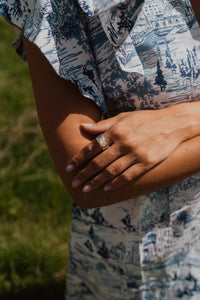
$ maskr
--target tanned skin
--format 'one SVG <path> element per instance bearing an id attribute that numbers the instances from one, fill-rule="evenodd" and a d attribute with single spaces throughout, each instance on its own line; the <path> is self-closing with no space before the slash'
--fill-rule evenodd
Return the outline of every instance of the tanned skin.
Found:
<path id="1" fill-rule="evenodd" d="M 144 111 L 124 113 L 101 123 L 101 111 L 92 101 L 83 97 L 76 86 L 58 76 L 36 46 L 35 46 L 24 37 L 24 43 L 31 75 L 39 118 L 42 129 L 53 160 L 60 176 L 67 189 L 71 194 L 75 202 L 82 208 L 88 208 L 104 206 L 123 201 L 133 197 L 149 193 L 171 185 L 200 172 L 200 102 L 184 103 L 176 105 L 156 111 Z M 87 193 L 83 193 L 83 188 L 87 182 L 95 182 L 95 178 L 91 178 L 84 182 L 77 188 L 72 188 L 72 182 L 86 171 L 87 165 L 81 166 L 77 169 L 71 172 L 66 173 L 66 166 L 71 162 L 79 161 L 82 150 L 94 144 L 94 135 L 90 135 L 90 130 L 85 130 L 81 123 L 90 123 L 102 126 L 102 131 L 107 138 L 115 141 L 113 149 L 115 156 L 117 151 L 133 151 L 138 146 L 142 149 L 143 142 L 149 143 L 147 149 L 153 149 L 152 153 L 162 153 L 161 158 L 156 155 L 151 156 L 145 153 L 140 157 L 141 165 L 145 165 L 146 169 L 137 174 L 136 178 L 127 177 L 118 189 L 114 188 L 106 192 L 103 190 L 106 182 L 99 186 L 100 182 L 95 186 L 93 190 Z M 138 137 L 138 143 L 136 146 L 131 139 L 125 142 L 120 132 L 133 130 L 137 131 Z M 160 128 L 154 137 L 156 142 L 147 141 L 143 136 L 148 136 L 150 128 L 155 128 Z M 161 142 L 166 134 L 169 141 L 169 153 L 165 153 L 161 146 Z M 191 2 L 199 21 L 200 3 L 193 0 Z M 166 119 L 173 123 L 173 128 L 164 125 Z M 101 170 L 102 166 L 96 164 L 96 169 Z M 109 155 L 104 154 L 105 162 Z M 131 124 L 132 128 L 127 128 L 127 124 Z M 86 172 L 86 179 L 89 174 L 90 170 Z M 90 162 L 92 162 L 92 158 L 90 153 Z M 121 147 L 116 147 L 120 143 Z M 98 154 L 95 159 L 98 160 Z M 118 125 L 120 121 L 120 129 Z M 130 155 L 125 155 L 130 158 Z"/>

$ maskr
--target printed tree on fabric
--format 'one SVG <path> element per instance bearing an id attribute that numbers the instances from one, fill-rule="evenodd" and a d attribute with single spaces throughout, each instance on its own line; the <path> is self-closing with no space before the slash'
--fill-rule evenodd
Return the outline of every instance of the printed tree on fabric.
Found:
<path id="1" fill-rule="evenodd" d="M 157 71 L 156 73 L 157 75 L 155 79 L 155 85 L 159 85 L 161 89 L 161 91 L 165 91 L 167 83 L 167 82 L 164 78 L 163 72 L 162 71 L 160 67 L 160 63 L 158 59 L 157 64 Z"/>
<path id="2" fill-rule="evenodd" d="M 104 241 L 101 247 L 98 252 L 100 256 L 101 256 L 105 259 L 108 259 L 110 257 L 108 247 L 107 249 L 106 245 Z"/>

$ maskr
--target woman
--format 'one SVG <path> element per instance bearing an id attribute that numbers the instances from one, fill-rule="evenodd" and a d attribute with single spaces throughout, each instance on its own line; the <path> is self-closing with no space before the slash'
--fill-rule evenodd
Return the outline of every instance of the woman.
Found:
<path id="1" fill-rule="evenodd" d="M 25 49 L 30 70 L 40 123 L 51 154 L 63 182 L 75 201 L 71 228 L 70 253 L 66 299 L 198 299 L 200 291 L 200 233 L 199 229 L 200 195 L 200 104 L 199 100 L 200 60 L 200 30 L 195 14 L 199 18 L 199 5 L 197 0 L 174 0 L 84 1 L 80 0 L 50 1 L 0 0 L 0 11 L 7 20 L 22 30 Z"/>

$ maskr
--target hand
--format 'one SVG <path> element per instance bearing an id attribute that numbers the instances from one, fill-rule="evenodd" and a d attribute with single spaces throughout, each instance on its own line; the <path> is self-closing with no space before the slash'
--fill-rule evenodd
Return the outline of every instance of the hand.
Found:
<path id="1" fill-rule="evenodd" d="M 84 130 L 91 134 L 96 135 L 104 132 L 113 126 L 113 125 L 127 117 L 131 115 L 133 116 L 132 123 L 132 125 L 136 128 L 148 121 L 152 121 L 157 119 L 163 115 L 163 111 L 159 110 L 154 111 L 152 110 L 148 110 L 143 111 L 139 111 L 123 112 L 115 116 L 108 119 L 102 120 L 94 124 L 90 123 L 82 123 L 81 126 Z"/>
<path id="2" fill-rule="evenodd" d="M 137 178 L 167 158 L 176 148 L 179 144 L 188 138 L 188 124 L 185 115 L 173 116 L 164 116 L 156 111 L 141 111 L 127 114 L 125 113 L 111 119 L 98 122 L 98 126 L 92 126 L 82 125 L 90 133 L 96 133 L 104 132 L 104 136 L 110 145 L 108 149 L 102 152 L 96 140 L 94 140 L 81 150 L 82 151 L 73 157 L 71 162 L 67 169 L 68 172 L 74 168 L 82 168 L 75 177 L 72 184 L 74 188 L 84 184 L 83 191 L 88 192 L 103 186 L 105 191 L 118 188 Z"/>

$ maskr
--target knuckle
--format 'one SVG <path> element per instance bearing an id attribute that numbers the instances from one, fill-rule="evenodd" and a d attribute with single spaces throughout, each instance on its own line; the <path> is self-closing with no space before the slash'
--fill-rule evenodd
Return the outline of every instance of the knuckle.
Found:
<path id="1" fill-rule="evenodd" d="M 137 158 L 142 157 L 143 157 L 145 152 L 144 151 L 141 146 L 142 145 L 136 145 L 136 144 L 132 146 L 132 151 Z"/>
<path id="2" fill-rule="evenodd" d="M 84 155 L 88 157 L 89 155 L 89 157 L 93 155 L 94 151 L 94 144 L 92 143 L 87 146 L 86 147 L 84 150 Z"/>
<path id="3" fill-rule="evenodd" d="M 112 136 L 115 138 L 120 138 L 121 137 L 123 133 L 122 132 L 121 126 L 119 124 L 115 124 L 111 129 L 110 131 Z"/>
<path id="4" fill-rule="evenodd" d="M 94 159 L 89 163 L 88 168 L 89 170 L 94 171 L 95 169 L 95 171 L 100 169 L 100 166 L 98 161 Z"/>
<path id="5" fill-rule="evenodd" d="M 132 179 L 132 177 L 130 173 L 123 173 L 120 177 L 120 181 L 124 182 L 122 183 L 127 183 L 131 181 Z"/>
<path id="6" fill-rule="evenodd" d="M 112 178 L 113 176 L 113 170 L 109 168 L 106 168 L 103 173 L 103 176 L 105 176 L 105 178 Z"/>
<path id="7" fill-rule="evenodd" d="M 98 165 L 96 161 L 92 160 L 85 168 L 80 171 L 79 175 L 79 179 L 84 180 L 90 177 L 98 171 L 99 169 Z"/>
<path id="8" fill-rule="evenodd" d="M 120 143 L 120 148 L 122 151 L 127 153 L 135 151 L 134 150 L 134 145 L 132 139 L 129 137 L 124 137 L 122 143 Z"/>
<path id="9" fill-rule="evenodd" d="M 144 167 L 143 163 L 137 163 L 137 164 L 132 166 L 130 169 L 128 177 L 129 181 L 133 181 L 131 180 L 135 179 L 145 171 L 145 167 Z"/>
<path id="10" fill-rule="evenodd" d="M 81 158 L 81 154 L 80 153 L 75 155 L 74 156 L 71 160 L 71 163 L 75 165 L 76 166 L 77 166 L 81 163 L 82 159 Z"/>
<path id="11" fill-rule="evenodd" d="M 93 188 L 97 188 L 98 187 L 102 184 L 101 180 L 98 176 L 96 177 L 90 181 L 90 182 L 93 187 Z"/>
<path id="12" fill-rule="evenodd" d="M 150 151 L 147 151 L 149 150 L 139 145 L 134 147 L 133 152 L 137 160 L 145 165 L 147 165 L 151 164 L 152 157 L 150 153 Z"/>
<path id="13" fill-rule="evenodd" d="M 77 158 L 73 157 L 71 160 L 70 164 L 74 165 L 76 168 L 79 164 L 79 160 L 78 162 Z"/>
<path id="14" fill-rule="evenodd" d="M 84 148 L 81 152 L 79 156 L 79 161 L 83 161 L 89 158 L 87 157 L 90 157 L 90 154 L 91 152 L 88 147 L 86 148 Z"/>
<path id="15" fill-rule="evenodd" d="M 97 169 L 100 170 L 102 170 L 105 166 L 105 164 L 103 160 L 99 158 L 97 158 L 93 160 L 95 164 Z"/>
<path id="16" fill-rule="evenodd" d="M 115 177 L 121 173 L 121 169 L 120 166 L 117 166 L 112 169 L 112 173 L 113 177 Z"/>
<path id="17" fill-rule="evenodd" d="M 89 173 L 89 172 L 88 168 L 84 168 L 83 170 L 79 172 L 78 177 L 78 179 L 84 182 L 88 177 Z"/>
<path id="18" fill-rule="evenodd" d="M 101 160 L 101 156 L 98 156 L 94 158 L 90 161 L 89 166 L 91 170 L 94 170 L 99 171 L 105 168 L 105 162 L 102 158 Z"/>
<path id="19" fill-rule="evenodd" d="M 143 165 L 147 167 L 150 166 L 155 165 L 156 161 L 156 160 L 155 156 L 150 153 L 151 152 L 146 152 L 142 157 Z"/>

